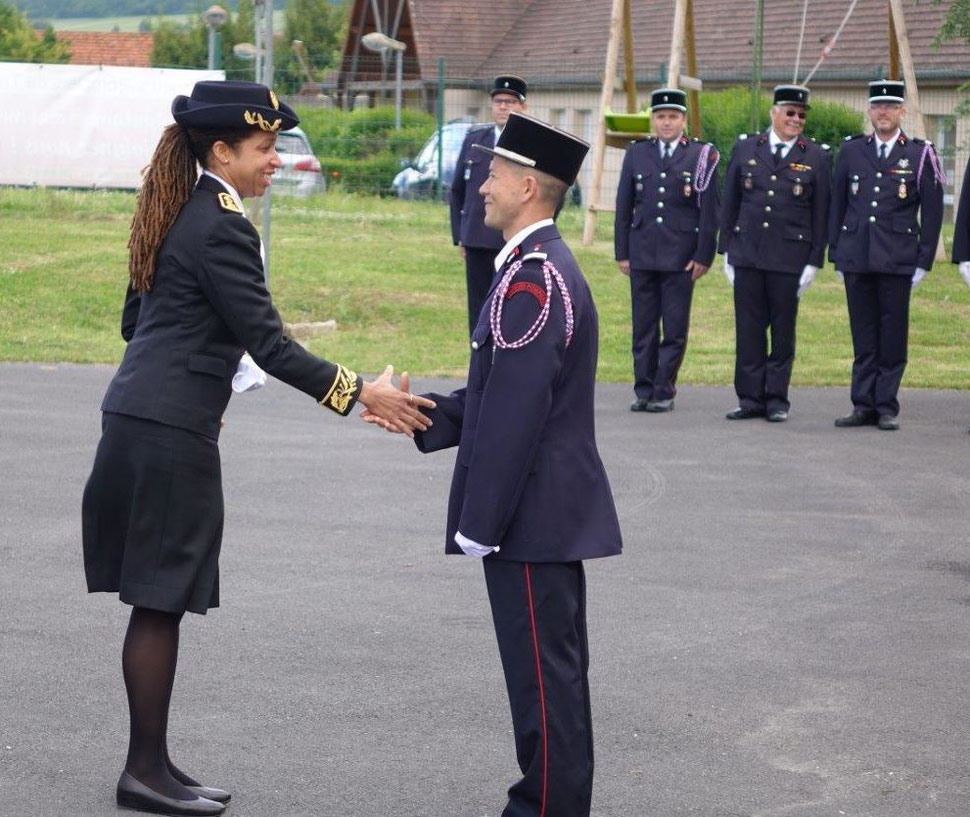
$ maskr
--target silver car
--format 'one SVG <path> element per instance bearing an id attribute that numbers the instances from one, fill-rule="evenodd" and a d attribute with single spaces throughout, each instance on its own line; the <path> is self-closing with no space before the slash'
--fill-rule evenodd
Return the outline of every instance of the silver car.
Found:
<path id="1" fill-rule="evenodd" d="M 277 193 L 302 197 L 326 192 L 326 182 L 319 162 L 315 156 L 305 132 L 298 126 L 278 134 L 276 148 L 283 165 L 273 176 L 272 189 Z"/>

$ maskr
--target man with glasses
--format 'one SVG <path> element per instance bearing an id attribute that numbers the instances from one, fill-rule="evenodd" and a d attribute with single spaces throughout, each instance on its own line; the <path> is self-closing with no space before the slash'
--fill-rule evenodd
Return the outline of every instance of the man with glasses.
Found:
<path id="1" fill-rule="evenodd" d="M 450 217 L 453 242 L 458 246 L 466 268 L 469 335 L 473 331 L 493 277 L 495 257 L 505 242 L 500 231 L 485 225 L 483 199 L 478 190 L 488 177 L 489 157 L 485 152 L 473 148 L 474 144 L 493 149 L 513 111 L 522 112 L 526 110 L 527 83 L 518 76 L 506 75 L 496 77 L 491 90 L 491 114 L 494 124 L 471 129 L 466 136 L 458 157 L 450 195 Z"/>
<path id="2" fill-rule="evenodd" d="M 809 89 L 794 84 L 775 87 L 770 129 L 754 137 L 740 135 L 727 168 L 722 212 L 719 252 L 725 253 L 725 273 L 734 290 L 736 329 L 735 387 L 739 406 L 725 415 L 730 421 L 762 417 L 771 422 L 785 422 L 789 415 L 788 391 L 794 359 L 798 301 L 811 284 L 824 259 L 830 187 L 831 159 L 828 147 L 803 136 L 809 100 Z"/>
<path id="3" fill-rule="evenodd" d="M 932 266 L 942 225 L 944 176 L 931 143 L 907 136 L 899 127 L 904 114 L 904 82 L 881 80 L 869 83 L 869 116 L 875 132 L 847 137 L 840 152 L 834 176 L 831 219 L 829 229 L 830 259 L 844 280 L 854 352 L 851 390 L 852 412 L 834 421 L 837 427 L 877 426 L 884 431 L 899 429 L 897 395 L 906 364 L 910 293 Z"/>
<path id="4" fill-rule="evenodd" d="M 716 246 L 718 191 L 715 175 L 719 157 L 713 146 L 685 137 L 687 93 L 679 89 L 661 88 L 651 94 L 651 137 L 630 143 L 625 155 L 616 197 L 615 255 L 621 272 L 630 278 L 633 326 L 634 398 L 630 411 L 661 413 L 673 410 L 677 374 L 685 353 L 694 282 L 707 272 L 714 258 Z"/>

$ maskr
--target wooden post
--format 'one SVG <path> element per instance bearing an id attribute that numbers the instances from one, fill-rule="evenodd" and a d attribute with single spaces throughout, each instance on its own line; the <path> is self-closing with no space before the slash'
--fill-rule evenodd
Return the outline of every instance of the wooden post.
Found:
<path id="1" fill-rule="evenodd" d="M 628 113 L 637 113 L 637 100 L 632 25 L 632 0 L 624 0 L 624 16 L 623 25 L 624 47 L 625 84 Z"/>
<path id="2" fill-rule="evenodd" d="M 688 74 L 695 79 L 698 75 L 694 26 L 693 0 L 687 0 L 686 7 L 686 43 Z M 688 106 L 689 110 L 688 117 L 691 136 L 701 139 L 702 135 L 700 113 L 699 91 L 691 89 L 688 95 L 689 102 Z M 679 81 L 675 87 L 680 87 Z"/>
<path id="3" fill-rule="evenodd" d="M 613 0 L 609 35 L 601 95 L 599 115 L 593 147 L 593 166 L 588 207 L 586 215 L 582 243 L 587 246 L 593 241 L 595 226 L 595 214 L 599 204 L 599 189 L 602 182 L 606 143 L 606 125 L 605 118 L 606 110 L 610 108 L 615 91 L 616 70 L 621 32 L 621 26 L 624 22 L 624 10 L 625 0 Z M 630 20 L 626 19 L 625 24 L 630 27 Z"/>
<path id="4" fill-rule="evenodd" d="M 926 129 L 920 105 L 919 95 L 914 66 L 909 45 L 907 30 L 903 12 L 902 0 L 889 0 L 893 24 L 897 34 L 897 41 L 904 80 L 907 87 L 907 108 L 913 124 L 913 135 L 922 139 L 926 138 Z"/>
<path id="5" fill-rule="evenodd" d="M 685 33 L 686 15 L 688 0 L 676 0 L 674 15 L 670 57 L 668 65 L 668 86 L 675 88 L 680 86 L 681 64 L 681 53 L 683 49 Z"/>
<path id="6" fill-rule="evenodd" d="M 888 17 L 889 64 L 889 70 L 887 78 L 897 80 L 900 78 L 899 58 L 899 48 L 897 35 L 893 20 L 893 15 L 891 7 L 887 7 Z"/>

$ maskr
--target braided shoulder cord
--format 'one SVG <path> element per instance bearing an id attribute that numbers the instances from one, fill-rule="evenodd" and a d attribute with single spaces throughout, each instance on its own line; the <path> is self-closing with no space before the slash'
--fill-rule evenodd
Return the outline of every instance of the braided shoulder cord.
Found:
<path id="1" fill-rule="evenodd" d="M 933 169 L 935 177 L 941 184 L 946 185 L 949 181 L 940 163 L 938 155 L 930 143 L 925 143 L 920 159 L 917 174 L 917 190 L 920 190 L 923 169 L 928 155 L 929 156 L 932 169 Z"/>
<path id="2" fill-rule="evenodd" d="M 510 342 L 505 339 L 501 330 L 501 318 L 505 297 L 512 279 L 522 266 L 524 261 L 518 260 L 509 267 L 498 284 L 490 306 L 490 321 L 495 347 L 503 349 L 519 349 L 532 342 L 541 332 L 548 320 L 551 308 L 552 284 L 554 278 L 562 297 L 565 311 L 566 337 L 566 345 L 570 345 L 574 327 L 574 319 L 571 298 L 561 274 L 551 262 L 546 259 L 542 268 L 545 282 L 546 298 L 538 316 L 533 324 L 522 337 L 515 341 Z"/>
<path id="3" fill-rule="evenodd" d="M 697 193 L 697 200 L 698 206 L 700 206 L 701 194 L 709 188 L 719 162 L 719 155 L 712 164 L 710 161 L 710 154 L 713 147 L 709 144 L 705 144 L 701 150 L 695 172 L 695 189 Z"/>

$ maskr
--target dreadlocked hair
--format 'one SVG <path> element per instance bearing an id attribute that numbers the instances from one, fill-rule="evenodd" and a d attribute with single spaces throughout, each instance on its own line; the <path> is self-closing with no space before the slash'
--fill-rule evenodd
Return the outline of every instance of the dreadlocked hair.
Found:
<path id="1" fill-rule="evenodd" d="M 148 167 L 144 173 L 144 182 L 138 197 L 129 240 L 129 271 L 132 288 L 138 292 L 148 292 L 153 286 L 158 254 L 163 242 L 182 208 L 189 199 L 198 178 L 197 164 L 205 167 L 212 147 L 219 140 L 233 148 L 251 133 L 252 129 L 186 129 L 176 123 L 165 128 Z"/>

